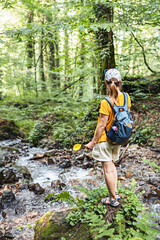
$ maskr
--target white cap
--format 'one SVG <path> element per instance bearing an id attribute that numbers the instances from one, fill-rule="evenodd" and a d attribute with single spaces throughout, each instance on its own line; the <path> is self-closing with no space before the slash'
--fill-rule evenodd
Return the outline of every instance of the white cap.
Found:
<path id="1" fill-rule="evenodd" d="M 118 69 L 114 68 L 112 69 L 110 69 L 106 71 L 105 76 L 105 80 L 110 81 L 110 79 L 115 78 L 118 80 L 116 81 L 121 81 L 121 75 Z"/>

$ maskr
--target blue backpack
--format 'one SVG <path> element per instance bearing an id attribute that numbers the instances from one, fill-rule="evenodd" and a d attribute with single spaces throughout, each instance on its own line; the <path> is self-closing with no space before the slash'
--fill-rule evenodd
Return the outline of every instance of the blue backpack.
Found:
<path id="1" fill-rule="evenodd" d="M 108 102 L 115 113 L 115 116 L 114 121 L 109 131 L 107 133 L 107 129 L 105 127 L 106 134 L 110 143 L 115 144 L 122 145 L 127 143 L 131 135 L 133 127 L 133 123 L 131 114 L 128 110 L 128 97 L 126 93 L 124 92 L 122 92 L 124 96 L 124 106 L 117 106 L 115 103 L 113 108 L 110 102 L 109 97 L 105 97 L 105 100 Z M 124 111 L 119 111 L 122 109 Z"/>

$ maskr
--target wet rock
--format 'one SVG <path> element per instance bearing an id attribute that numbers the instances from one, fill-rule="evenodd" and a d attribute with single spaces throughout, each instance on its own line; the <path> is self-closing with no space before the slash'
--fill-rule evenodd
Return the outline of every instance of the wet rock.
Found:
<path id="1" fill-rule="evenodd" d="M 76 157 L 76 160 L 84 160 L 85 156 L 85 154 L 83 153 L 79 155 Z"/>
<path id="2" fill-rule="evenodd" d="M 4 208 L 5 208 L 11 205 L 15 199 L 15 196 L 11 189 L 5 189 L 2 195 L 2 199 L 1 200 L 3 209 Z"/>
<path id="3" fill-rule="evenodd" d="M 3 172 L 3 174 L 4 178 L 3 183 L 12 183 L 16 182 L 16 175 L 12 169 L 10 169 L 6 168 Z"/>
<path id="4" fill-rule="evenodd" d="M 23 182 L 24 179 L 28 180 L 32 180 L 32 178 L 31 174 L 28 169 L 24 166 L 13 165 L 11 168 L 16 175 L 16 180 L 20 180 L 20 178 Z"/>
<path id="5" fill-rule="evenodd" d="M 24 183 L 20 184 L 21 185 L 17 188 L 21 190 L 28 189 L 28 183 Z"/>
<path id="6" fill-rule="evenodd" d="M 61 162 L 59 165 L 60 168 L 67 168 L 71 167 L 71 161 L 69 159 L 65 159 L 67 160 Z"/>
<path id="7" fill-rule="evenodd" d="M 93 166 L 93 162 L 92 161 L 87 159 L 88 158 L 85 158 L 83 164 L 83 169 L 92 168 Z"/>
<path id="8" fill-rule="evenodd" d="M 2 196 L 0 196 L 0 210 L 3 209 L 2 202 Z"/>
<path id="9" fill-rule="evenodd" d="M 10 239 L 14 239 L 14 236 L 12 235 L 13 234 L 8 231 L 6 231 L 5 234 L 5 238 Z"/>
<path id="10" fill-rule="evenodd" d="M 4 166 L 4 155 L 3 151 L 0 150 L 0 168 Z"/>
<path id="11" fill-rule="evenodd" d="M 5 218 L 7 214 L 6 213 L 5 211 L 2 211 L 2 217 Z"/>
<path id="12" fill-rule="evenodd" d="M 59 180 L 55 181 L 52 181 L 51 183 L 51 187 L 57 189 L 62 190 L 65 186 L 66 188 L 66 184 L 62 182 Z"/>
<path id="13" fill-rule="evenodd" d="M 18 204 L 15 208 L 15 214 L 20 215 L 24 214 L 26 212 L 26 208 L 22 205 Z"/>
<path id="14" fill-rule="evenodd" d="M 31 183 L 33 184 L 29 184 L 29 190 L 34 192 L 35 194 L 40 195 L 44 193 L 45 189 L 42 188 L 39 183 Z"/>
<path id="15" fill-rule="evenodd" d="M 0 240 L 5 240 L 6 239 L 4 235 L 2 230 L 0 228 Z"/>
<path id="16" fill-rule="evenodd" d="M 0 185 L 3 185 L 4 181 L 4 175 L 3 174 L 4 168 L 0 168 Z"/>

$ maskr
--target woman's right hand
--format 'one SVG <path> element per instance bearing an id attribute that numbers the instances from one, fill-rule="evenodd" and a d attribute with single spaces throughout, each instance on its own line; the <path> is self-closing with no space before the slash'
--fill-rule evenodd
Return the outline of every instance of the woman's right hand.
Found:
<path id="1" fill-rule="evenodd" d="M 92 150 L 95 145 L 96 144 L 92 141 L 89 142 L 89 143 L 85 145 L 85 148 Z"/>

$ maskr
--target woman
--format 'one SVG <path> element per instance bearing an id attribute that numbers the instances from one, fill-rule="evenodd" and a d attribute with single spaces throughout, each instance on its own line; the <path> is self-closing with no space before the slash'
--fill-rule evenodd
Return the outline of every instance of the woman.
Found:
<path id="1" fill-rule="evenodd" d="M 113 145 L 109 143 L 106 135 L 105 128 L 106 128 L 108 132 L 113 123 L 115 114 L 110 105 L 105 99 L 103 99 L 100 106 L 99 113 L 98 122 L 93 139 L 89 143 L 84 146 L 89 149 L 93 149 L 92 154 L 94 159 L 102 162 L 103 172 L 104 170 L 105 181 L 108 188 L 109 193 L 109 197 L 101 200 L 105 204 L 109 204 L 114 207 L 117 207 L 119 204 L 118 199 L 119 201 L 120 197 L 117 192 L 117 171 L 113 161 L 118 161 L 119 157 L 120 147 L 119 145 Z M 124 96 L 121 91 L 121 76 L 119 70 L 114 68 L 115 69 L 110 69 L 106 71 L 105 76 L 105 82 L 109 94 L 110 102 L 113 107 L 115 103 L 118 106 L 124 106 Z M 129 96 L 127 93 L 128 99 L 128 108 L 130 112 L 131 101 Z"/>

